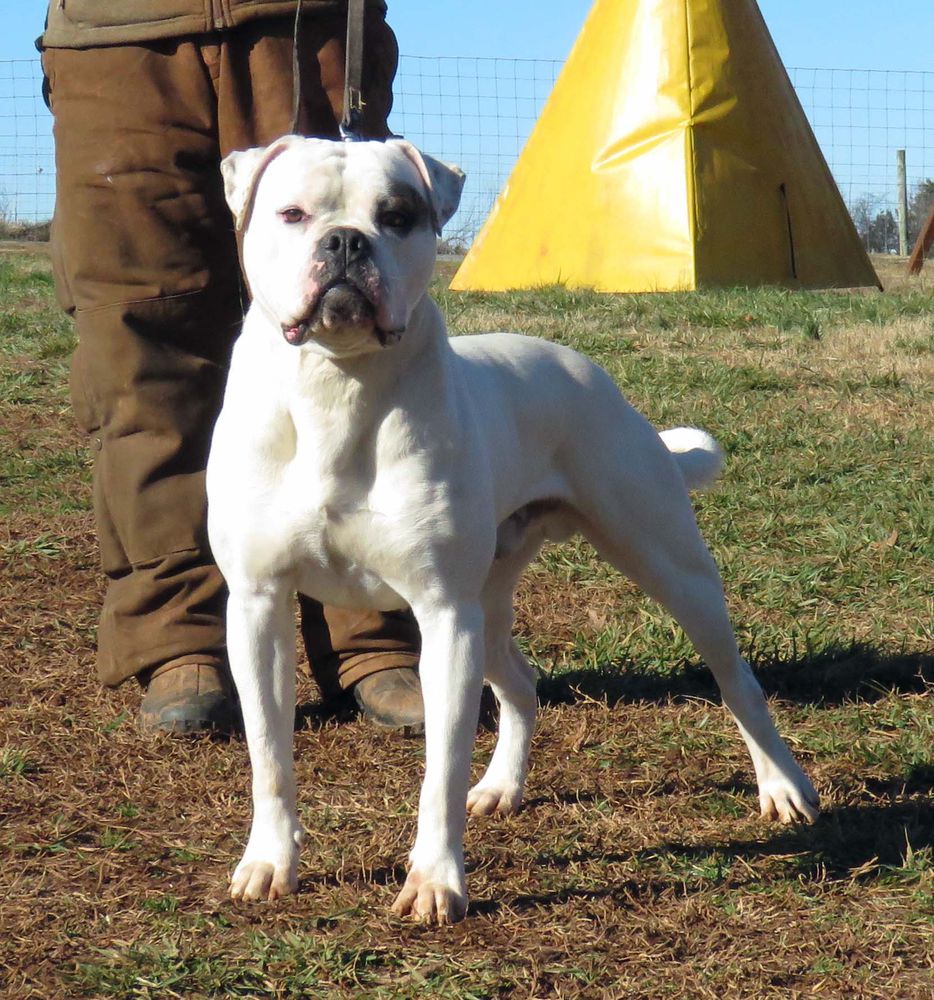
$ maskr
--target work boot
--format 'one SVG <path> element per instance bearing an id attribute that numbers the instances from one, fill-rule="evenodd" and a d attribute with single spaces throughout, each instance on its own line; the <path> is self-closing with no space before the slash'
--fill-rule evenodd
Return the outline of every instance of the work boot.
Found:
<path id="1" fill-rule="evenodd" d="M 146 691 L 140 707 L 139 724 L 142 732 L 163 732 L 179 734 L 194 734 L 208 732 L 230 732 L 235 722 L 235 708 L 231 685 L 225 671 L 215 665 L 194 663 L 158 668 L 153 673 L 146 684 Z"/>
<path id="2" fill-rule="evenodd" d="M 352 687 L 355 700 L 365 717 L 379 727 L 404 731 L 406 735 L 416 735 L 424 732 L 424 710 L 422 694 L 417 671 L 410 667 L 399 667 L 384 670 L 365 676 Z"/>

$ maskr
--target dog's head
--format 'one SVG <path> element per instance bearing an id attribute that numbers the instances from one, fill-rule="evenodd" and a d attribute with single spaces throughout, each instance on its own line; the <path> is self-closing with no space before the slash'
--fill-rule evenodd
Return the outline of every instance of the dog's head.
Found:
<path id="1" fill-rule="evenodd" d="M 221 163 L 226 195 L 238 228 L 243 231 L 243 263 L 254 299 L 291 345 L 308 347 L 330 356 L 346 357 L 387 347 L 401 339 L 415 304 L 424 295 L 432 275 L 437 235 L 456 210 L 464 180 L 463 171 L 423 155 L 405 140 L 348 143 L 287 135 L 267 147 L 232 153 Z"/>

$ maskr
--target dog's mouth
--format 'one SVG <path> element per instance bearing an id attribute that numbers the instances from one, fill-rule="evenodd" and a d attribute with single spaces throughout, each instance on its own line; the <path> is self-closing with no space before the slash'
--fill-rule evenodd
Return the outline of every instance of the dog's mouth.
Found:
<path id="1" fill-rule="evenodd" d="M 282 323 L 283 338 L 291 345 L 300 346 L 313 336 L 339 335 L 346 330 L 373 332 L 382 347 L 397 342 L 403 331 L 385 329 L 378 323 L 379 313 L 377 305 L 364 290 L 348 279 L 342 277 L 327 284 L 313 301 L 305 317 L 295 323 Z"/>

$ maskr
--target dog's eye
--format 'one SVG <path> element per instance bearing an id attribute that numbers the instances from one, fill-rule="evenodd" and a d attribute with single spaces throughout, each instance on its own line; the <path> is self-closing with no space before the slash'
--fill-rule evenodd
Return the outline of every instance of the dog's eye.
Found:
<path id="1" fill-rule="evenodd" d="M 305 221 L 308 217 L 302 209 L 293 206 L 282 210 L 278 213 L 283 221 L 288 224 L 295 224 Z"/>
<path id="2" fill-rule="evenodd" d="M 411 223 L 410 217 L 402 212 L 389 210 L 380 214 L 379 221 L 381 226 L 385 228 L 397 230 L 404 230 L 410 227 Z"/>

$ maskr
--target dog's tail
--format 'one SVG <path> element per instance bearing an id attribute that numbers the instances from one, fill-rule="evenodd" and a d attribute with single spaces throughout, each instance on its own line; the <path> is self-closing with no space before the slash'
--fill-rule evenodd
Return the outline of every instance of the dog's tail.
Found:
<path id="1" fill-rule="evenodd" d="M 680 427 L 660 432 L 660 436 L 669 450 L 674 456 L 688 488 L 692 490 L 703 489 L 712 485 L 720 475 L 724 464 L 724 458 L 722 450 L 714 438 L 706 432 L 694 428 Z"/>

